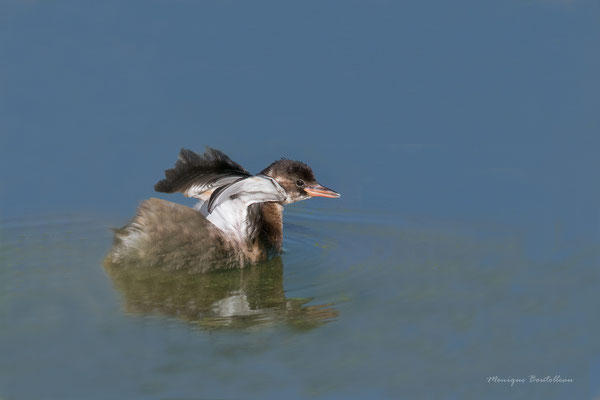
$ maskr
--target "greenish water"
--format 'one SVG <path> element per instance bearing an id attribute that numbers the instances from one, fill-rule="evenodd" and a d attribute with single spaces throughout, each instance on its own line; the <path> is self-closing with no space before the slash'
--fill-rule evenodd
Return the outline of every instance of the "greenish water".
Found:
<path id="1" fill-rule="evenodd" d="M 4 398 L 143 398 L 335 398 L 372 396 L 411 398 L 429 396 L 448 398 L 503 398 L 519 391 L 523 396 L 545 398 L 586 397 L 593 379 L 589 372 L 599 348 L 591 332 L 597 331 L 598 246 L 582 246 L 551 261 L 539 261 L 527 254 L 527 235 L 505 226 L 461 226 L 420 221 L 407 222 L 394 215 L 373 215 L 296 206 L 286 213 L 284 255 L 248 270 L 204 275 L 104 268 L 101 261 L 111 244 L 110 226 L 114 221 L 72 216 L 6 220 L 2 222 L 1 273 L 1 386 Z M 489 376 L 516 377 L 533 375 L 575 379 L 572 383 L 522 384 L 518 388 L 486 382 Z"/>

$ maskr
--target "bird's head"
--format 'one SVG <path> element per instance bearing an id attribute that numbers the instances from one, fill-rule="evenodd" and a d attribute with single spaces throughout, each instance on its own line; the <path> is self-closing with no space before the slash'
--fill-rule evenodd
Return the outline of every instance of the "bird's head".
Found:
<path id="1" fill-rule="evenodd" d="M 340 198 L 340 194 L 330 189 L 319 184 L 315 178 L 312 169 L 304 163 L 297 161 L 282 159 L 272 163 L 260 173 L 272 178 L 283 187 L 287 194 L 287 199 L 284 204 L 288 204 L 313 197 Z"/>

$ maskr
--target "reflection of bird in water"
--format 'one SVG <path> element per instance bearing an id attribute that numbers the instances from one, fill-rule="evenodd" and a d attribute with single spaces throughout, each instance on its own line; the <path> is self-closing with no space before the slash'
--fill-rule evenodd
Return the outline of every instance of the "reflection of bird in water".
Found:
<path id="1" fill-rule="evenodd" d="M 155 191 L 171 193 L 180 192 L 189 197 L 197 198 L 199 202 L 193 209 L 185 206 L 159 199 L 148 199 L 141 204 L 135 217 L 124 227 L 115 231 L 115 243 L 107 258 L 112 263 L 137 263 L 147 266 L 157 266 L 164 270 L 185 270 L 193 272 L 207 272 L 217 270 L 242 268 L 248 264 L 266 260 L 269 253 L 281 251 L 283 233 L 282 228 L 283 205 L 317 196 L 321 197 L 338 198 L 339 194 L 320 185 L 316 180 L 310 167 L 303 163 L 284 159 L 275 162 L 256 175 L 251 174 L 220 151 L 210 148 L 201 156 L 189 150 L 182 149 L 174 168 L 165 171 L 165 178 L 155 185 Z"/>
<path id="2" fill-rule="evenodd" d="M 126 311 L 133 314 L 173 316 L 195 324 L 205 329 L 262 327 L 284 322 L 295 328 L 302 329 L 310 329 L 336 317 L 339 313 L 329 305 L 304 305 L 311 299 L 289 299 L 285 297 L 283 286 L 283 265 L 280 257 L 276 257 L 269 261 L 248 269 L 226 271 L 210 274 L 191 274 L 186 271 L 166 271 L 154 268 L 140 268 L 139 264 L 126 267 L 105 262 L 105 269 L 112 280 L 115 287 L 122 293 Z"/>

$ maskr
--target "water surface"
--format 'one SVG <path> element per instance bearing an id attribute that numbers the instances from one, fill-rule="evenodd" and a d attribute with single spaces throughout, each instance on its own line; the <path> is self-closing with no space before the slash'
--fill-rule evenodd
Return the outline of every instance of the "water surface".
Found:
<path id="1" fill-rule="evenodd" d="M 407 222 L 394 215 L 371 215 L 298 206 L 286 213 L 284 255 L 248 270 L 202 275 L 104 269 L 101 261 L 111 244 L 110 221 L 76 216 L 2 221 L 2 230 L 2 385 L 6 398 L 70 398 L 81 392 L 88 397 L 155 398 L 324 397 L 376 395 L 384 397 L 421 396 L 423 385 L 428 385 L 428 394 L 443 397 L 500 397 L 512 393 L 506 385 L 489 386 L 487 376 L 555 375 L 577 379 L 574 384 L 532 385 L 517 389 L 526 395 L 557 398 L 586 393 L 592 378 L 587 371 L 599 347 L 590 333 L 599 328 L 592 312 L 597 306 L 598 246 L 584 245 L 551 261 L 539 261 L 527 254 L 527 238 L 503 226 L 451 226 L 421 221 Z"/>

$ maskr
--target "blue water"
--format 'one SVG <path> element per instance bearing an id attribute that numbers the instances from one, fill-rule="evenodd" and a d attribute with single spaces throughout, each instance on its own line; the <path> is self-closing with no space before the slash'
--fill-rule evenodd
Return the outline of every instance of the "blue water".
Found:
<path id="1" fill-rule="evenodd" d="M 599 284 L 600 244 L 599 128 L 600 8 L 598 2 L 550 0 L 487 2 L 319 2 L 143 1 L 7 1 L 0 5 L 0 399 L 35 399 L 444 398 L 594 399 L 600 396 Z M 182 196 L 153 193 L 152 187 L 173 164 L 181 146 L 201 152 L 206 144 L 219 149 L 254 173 L 282 156 L 311 164 L 319 182 L 343 194 L 341 199 L 315 199 L 285 207 L 284 254 L 252 269 L 205 276 L 114 271 L 101 263 L 112 243 L 111 228 L 125 224 L 142 200 L 155 196 L 191 205 Z M 530 375 L 568 378 L 564 383 L 488 383 L 488 377 L 528 379 Z"/>

